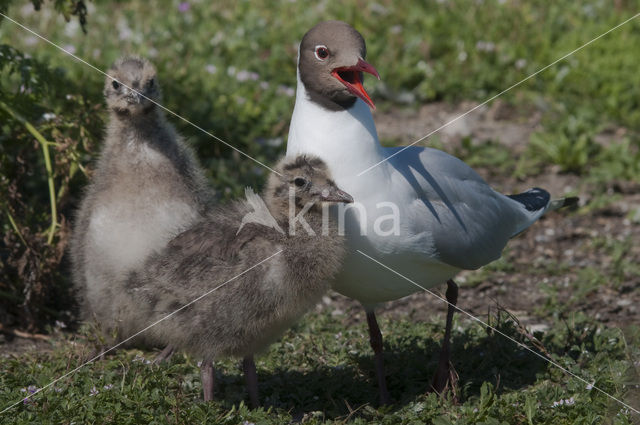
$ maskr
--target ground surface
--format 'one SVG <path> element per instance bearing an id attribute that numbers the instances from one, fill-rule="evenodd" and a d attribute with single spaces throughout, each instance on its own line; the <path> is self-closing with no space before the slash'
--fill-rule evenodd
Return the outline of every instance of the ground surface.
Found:
<path id="1" fill-rule="evenodd" d="M 640 225 L 631 214 L 640 204 L 640 184 L 610 182 L 602 202 L 602 187 L 550 166 L 534 175 L 515 178 L 506 170 L 488 165 L 497 146 L 515 157 L 527 154 L 526 140 L 538 124 L 535 112 L 523 120 L 523 114 L 500 104 L 491 108 L 482 108 L 456 123 L 457 131 L 450 129 L 439 135 L 438 146 L 477 163 L 476 169 L 499 191 L 516 192 L 538 185 L 557 195 L 569 194 L 581 196 L 580 209 L 552 213 L 510 243 L 502 259 L 478 271 L 462 272 L 456 279 L 460 286 L 459 307 L 495 326 L 498 306 L 505 308 L 537 336 L 561 334 L 566 323 L 567 330 L 588 317 L 595 333 L 624 331 L 632 324 L 640 323 L 640 277 L 637 266 L 640 262 Z M 363 311 L 356 302 L 331 292 L 303 324 L 270 350 L 270 356 L 257 362 L 262 393 L 268 393 L 264 403 L 280 410 L 278 419 L 268 413 L 269 421 L 289 417 L 295 421 L 334 420 L 338 422 L 359 418 L 364 421 L 439 418 L 420 411 L 448 409 L 431 396 L 423 397 L 434 366 L 446 305 L 429 294 L 420 293 L 380 306 L 377 311 L 385 338 L 386 359 L 395 406 L 391 411 L 373 411 L 376 395 Z M 454 344 L 454 363 L 460 374 L 464 405 L 447 413 L 471 424 L 494 416 L 510 423 L 501 403 L 523 406 L 535 399 L 539 409 L 569 397 L 557 392 L 554 400 L 542 401 L 540 393 L 552 391 L 534 377 L 542 373 L 555 374 L 554 368 L 520 353 L 513 343 L 498 335 L 488 336 L 467 318 L 458 313 Z M 381 111 L 376 117 L 382 138 L 407 144 L 424 134 L 419 130 L 435 128 L 476 105 L 466 102 L 455 106 L 440 104 L 427 105 L 417 112 L 394 110 Z M 48 341 L 6 337 L 0 345 L 0 354 L 6 363 L 18 359 L 36 362 L 53 357 L 72 364 L 87 354 L 83 344 L 73 344 L 74 335 L 57 333 Z M 166 369 L 138 369 L 151 354 L 133 351 L 87 367 L 84 377 L 91 382 L 116 374 L 108 362 L 129 363 L 130 373 L 148 375 L 144 381 L 174 376 L 172 370 L 179 368 L 187 381 L 188 398 L 198 398 L 197 370 L 191 360 L 178 355 Z M 227 409 L 244 398 L 241 377 L 232 362 L 223 364 L 224 374 L 217 377 L 225 402 L 212 421 L 237 419 L 258 420 L 262 417 L 241 407 L 234 417 Z M 478 352 L 491 351 L 507 366 L 497 371 L 493 365 L 466 366 Z M 503 396 L 478 417 L 478 407 L 463 407 L 492 397 L 493 391 Z M 291 354 L 306 359 L 293 369 L 283 369 L 282 359 Z M 637 386 L 630 385 L 625 398 L 631 404 L 640 399 Z M 85 392 L 101 391 L 106 398 L 108 385 L 93 387 L 84 382 Z M 637 380 L 638 357 L 631 357 L 630 377 Z M 40 386 L 69 369 L 68 365 L 37 384 Z M 581 398 L 585 390 L 581 383 L 572 394 Z M 518 412 L 517 423 L 526 423 L 529 417 Z M 589 363 L 584 360 L 578 374 L 585 374 Z M 609 402 L 607 417 L 618 411 Z M 583 334 L 578 346 L 590 347 Z M 298 385 L 309 385 L 309 394 L 303 393 Z M 327 394 L 318 398 L 317 393 L 326 386 Z M 471 139 L 472 147 L 463 145 L 465 137 Z M 545 413 L 534 413 L 532 418 L 545 418 Z M 515 338 L 522 335 L 508 327 Z M 514 360 L 524 355 L 522 364 Z M 492 148 L 486 153 L 483 144 Z M 559 418 L 554 412 L 549 418 Z"/>
<path id="2" fill-rule="evenodd" d="M 502 259 L 476 271 L 460 273 L 460 306 L 553 363 L 545 361 L 496 332 L 456 314 L 451 357 L 460 377 L 459 404 L 427 394 L 443 332 L 444 304 L 427 294 L 417 294 L 379 307 L 379 322 L 385 337 L 384 357 L 393 405 L 378 407 L 372 355 L 361 307 L 333 293 L 256 360 L 263 409 L 248 410 L 242 374 L 235 359 L 217 362 L 215 402 L 202 403 L 197 359 L 176 353 L 167 364 L 151 365 L 154 352 L 131 349 L 110 353 L 27 400 L 22 399 L 82 364 L 99 342 L 90 328 L 79 328 L 59 314 L 70 309 L 64 290 L 68 269 L 60 266 L 67 227 L 47 231 L 57 209 L 67 220 L 87 180 L 74 167 L 90 167 L 102 138 L 102 76 L 6 20 L 0 22 L 0 40 L 18 50 L 2 47 L 0 90 L 2 125 L 0 191 L 22 195 L 28 204 L 14 203 L 17 232 L 4 216 L 1 221 L 14 266 L 0 270 L 0 300 L 13 320 L 0 319 L 4 326 L 49 333 L 48 339 L 10 338 L 15 329 L 0 335 L 0 408 L 18 402 L 8 413 L 0 413 L 0 423 L 171 423 L 280 424 L 295 421 L 314 423 L 554 424 L 639 423 L 622 403 L 640 408 L 639 248 L 640 208 L 640 112 L 637 89 L 640 85 L 636 53 L 640 38 L 635 2 L 476 0 L 421 2 L 240 2 L 229 8 L 226 3 L 173 0 L 164 8 L 150 8 L 143 2 L 86 2 L 89 13 L 86 35 L 76 19 L 66 20 L 53 9 L 66 7 L 60 2 L 44 2 L 38 13 L 31 2 L 12 1 L 7 14 L 104 71 L 124 52 L 140 53 L 155 62 L 163 89 L 164 105 L 264 163 L 273 163 L 283 150 L 294 97 L 297 43 L 305 30 L 324 18 L 350 21 L 367 39 L 367 58 L 381 74 L 380 82 L 368 77 L 364 83 L 378 107 L 374 117 L 385 145 L 407 145 L 509 87 L 515 88 L 438 132 L 420 144 L 441 148 L 465 160 L 498 190 L 511 194 L 538 185 L 557 195 L 580 195 L 579 211 L 551 214 L 509 244 Z M 242 195 L 245 186 L 259 187 L 267 174 L 194 127 L 171 119 L 197 151 L 213 187 L 224 200 Z M 48 188 L 46 161 L 32 135 L 12 111 L 21 113 L 46 138 L 60 143 L 54 153 L 56 193 Z M 30 230 L 24 246 L 35 240 L 47 269 L 38 281 L 23 278 L 21 228 Z M 31 313 L 40 312 L 44 323 L 67 322 L 67 329 L 41 329 Z M 45 250 L 52 234 L 59 249 Z"/>

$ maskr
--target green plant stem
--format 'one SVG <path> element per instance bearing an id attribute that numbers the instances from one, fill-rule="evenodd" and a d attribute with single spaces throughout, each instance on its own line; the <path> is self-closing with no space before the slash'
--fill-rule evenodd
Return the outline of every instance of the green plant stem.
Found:
<path id="1" fill-rule="evenodd" d="M 22 123 L 32 136 L 39 142 L 42 149 L 46 167 L 49 192 L 51 215 L 51 224 L 48 230 L 47 244 L 52 244 L 56 229 L 58 224 L 57 219 L 57 211 L 55 185 L 51 160 L 49 150 L 50 143 L 46 139 L 31 123 L 10 108 L 9 106 L 2 102 L 0 102 L 0 106 L 8 113 L 17 120 Z"/>
<path id="2" fill-rule="evenodd" d="M 12 227 L 21 240 L 26 247 L 27 245 L 26 240 L 25 240 L 18 227 L 13 217 L 8 208 L 5 207 L 5 212 L 9 220 Z"/>
<path id="3" fill-rule="evenodd" d="M 43 152 L 47 174 L 47 178 L 48 182 L 51 212 L 51 223 L 47 243 L 52 244 L 57 226 L 57 210 L 55 190 L 55 186 L 51 161 L 48 144 L 46 140 L 29 122 L 25 121 L 24 124 L 28 131 L 40 142 Z"/>

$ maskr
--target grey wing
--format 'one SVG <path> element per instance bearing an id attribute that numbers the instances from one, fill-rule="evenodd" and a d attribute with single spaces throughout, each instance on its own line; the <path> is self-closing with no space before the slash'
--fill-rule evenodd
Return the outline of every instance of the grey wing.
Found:
<path id="1" fill-rule="evenodd" d="M 444 152 L 429 148 L 414 147 L 406 150 L 392 159 L 397 173 L 396 179 L 400 178 L 404 183 L 412 186 L 415 199 L 412 205 L 425 211 L 422 216 L 424 230 L 431 233 L 436 259 L 454 267 L 465 269 L 476 269 L 499 258 L 508 240 L 513 236 L 532 224 L 544 211 L 528 211 L 522 203 L 495 191 L 472 169 L 462 161 Z"/>

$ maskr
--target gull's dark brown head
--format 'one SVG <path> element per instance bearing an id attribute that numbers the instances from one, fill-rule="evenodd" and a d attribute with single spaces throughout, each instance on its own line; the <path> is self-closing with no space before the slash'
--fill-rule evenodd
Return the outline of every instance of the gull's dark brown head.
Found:
<path id="1" fill-rule="evenodd" d="M 135 57 L 124 57 L 113 64 L 107 72 L 108 76 L 105 82 L 104 94 L 109 109 L 122 117 L 134 116 L 152 111 L 156 106 L 152 101 L 158 102 L 160 98 L 160 91 L 156 75 L 156 71 L 152 64 L 143 58 Z"/>
<path id="2" fill-rule="evenodd" d="M 357 98 L 361 99 L 375 110 L 373 102 L 368 95 L 363 86 L 363 72 L 369 73 L 379 78 L 376 69 L 365 61 L 366 53 L 366 47 L 364 39 L 359 32 L 349 25 L 340 21 L 326 21 L 318 24 L 306 33 L 301 42 L 299 56 L 299 72 L 300 78 L 312 100 L 331 110 L 337 110 L 348 108 L 353 105 Z"/>
<path id="3" fill-rule="evenodd" d="M 320 205 L 325 202 L 334 203 L 353 203 L 353 198 L 348 194 L 337 187 L 326 164 L 320 158 L 309 155 L 300 155 L 295 157 L 286 157 L 277 164 L 276 169 L 281 175 L 273 173 L 267 182 L 266 197 L 270 208 L 283 209 L 282 213 L 288 214 L 289 200 L 292 194 L 295 198 L 296 208 L 303 208 L 306 204 Z"/>

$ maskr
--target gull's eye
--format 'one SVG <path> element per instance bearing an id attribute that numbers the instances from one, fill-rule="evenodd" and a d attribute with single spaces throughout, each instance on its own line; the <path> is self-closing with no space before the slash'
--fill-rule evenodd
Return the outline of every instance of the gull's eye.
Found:
<path id="1" fill-rule="evenodd" d="M 112 87 L 117 90 L 120 86 L 120 82 L 119 84 L 116 80 L 112 81 Z"/>
<path id="2" fill-rule="evenodd" d="M 149 88 L 153 88 L 155 83 L 155 79 L 153 78 L 149 81 L 148 86 Z"/>
<path id="3" fill-rule="evenodd" d="M 298 187 L 302 187 L 306 185 L 307 184 L 307 180 L 301 177 L 298 177 L 294 179 L 294 184 Z"/>
<path id="4" fill-rule="evenodd" d="M 329 55 L 329 51 L 327 47 L 323 45 L 320 45 L 315 47 L 315 55 L 318 60 L 324 61 Z"/>

